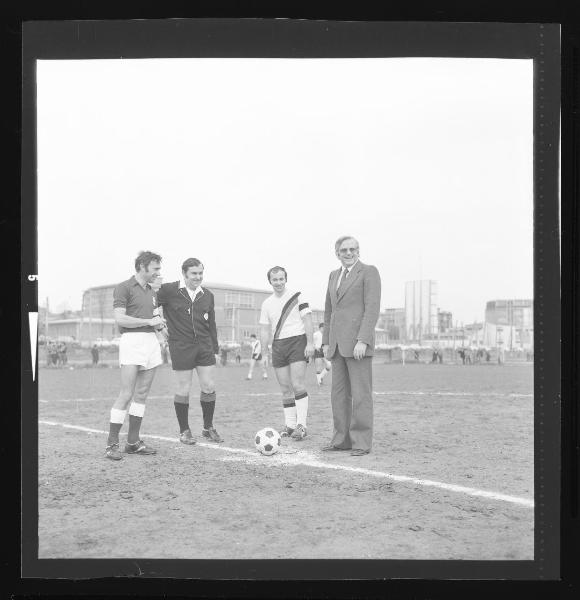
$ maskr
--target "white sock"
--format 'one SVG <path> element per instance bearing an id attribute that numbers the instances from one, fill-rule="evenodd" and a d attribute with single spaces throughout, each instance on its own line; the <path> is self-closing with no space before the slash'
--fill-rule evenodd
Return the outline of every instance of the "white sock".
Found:
<path id="1" fill-rule="evenodd" d="M 145 410 L 146 405 L 143 403 L 139 403 L 134 401 L 131 404 L 128 412 L 130 416 L 131 415 L 143 418 Z"/>
<path id="2" fill-rule="evenodd" d="M 121 426 L 124 422 L 127 411 L 125 410 L 118 409 L 112 408 L 110 412 L 110 423 L 121 424 Z"/>
<path id="3" fill-rule="evenodd" d="M 296 428 L 297 420 L 297 408 L 295 404 L 291 406 L 284 406 L 284 411 L 285 425 L 292 429 Z"/>
<path id="4" fill-rule="evenodd" d="M 305 427 L 306 427 L 307 423 L 308 404 L 309 400 L 308 396 L 305 392 L 301 398 L 295 398 L 297 417 L 297 422 Z"/>

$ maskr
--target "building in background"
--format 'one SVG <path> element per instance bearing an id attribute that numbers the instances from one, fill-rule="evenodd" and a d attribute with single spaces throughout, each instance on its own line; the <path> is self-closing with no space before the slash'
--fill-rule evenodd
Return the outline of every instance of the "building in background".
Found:
<path id="1" fill-rule="evenodd" d="M 437 335 L 439 326 L 438 321 L 437 296 L 437 282 L 433 280 L 418 280 L 405 283 L 405 317 L 406 341 L 420 343 L 425 338 L 431 338 Z"/>
<path id="2" fill-rule="evenodd" d="M 324 315 L 325 311 L 322 309 L 314 309 L 313 307 L 312 312 L 312 319 L 314 330 L 315 331 L 319 328 L 319 324 L 324 322 Z"/>
<path id="3" fill-rule="evenodd" d="M 241 343 L 249 340 L 251 335 L 254 334 L 259 337 L 260 331 L 259 320 L 262 302 L 273 293 L 267 290 L 215 283 L 204 283 L 204 287 L 208 288 L 215 296 L 215 310 L 218 339 L 221 343 L 227 341 Z"/>
<path id="4" fill-rule="evenodd" d="M 497 299 L 486 302 L 485 319 L 485 343 L 490 346 L 502 347 L 509 350 L 519 349 L 533 352 L 533 335 L 534 331 L 533 316 L 533 299 Z"/>
<path id="5" fill-rule="evenodd" d="M 102 340 L 109 341 L 120 335 L 119 331 L 114 319 L 113 300 L 113 294 L 116 284 L 111 284 L 92 287 L 84 291 L 82 299 L 81 320 L 79 324 L 79 342 L 91 344 L 97 340 Z"/>
<path id="6" fill-rule="evenodd" d="M 440 333 L 444 333 L 450 330 L 453 326 L 452 317 L 452 313 L 449 311 L 438 311 L 438 328 Z"/>
<path id="7" fill-rule="evenodd" d="M 533 300 L 529 299 L 509 299 L 505 300 L 494 300 L 486 302 L 485 317 L 485 321 L 492 324 L 497 325 L 512 326 L 518 328 L 533 328 Z"/>
<path id="8" fill-rule="evenodd" d="M 396 342 L 402 342 L 406 340 L 405 331 L 406 331 L 405 322 L 405 308 L 386 308 L 381 314 L 382 326 L 386 332 L 389 343 Z"/>
<path id="9" fill-rule="evenodd" d="M 271 291 L 253 288 L 216 283 L 205 283 L 202 285 L 211 291 L 215 297 L 215 310 L 218 338 L 219 342 L 236 342 L 241 343 L 248 340 L 252 334 L 260 335 L 259 316 L 262 302 L 270 295 Z M 91 342 L 97 339 L 109 340 L 119 335 L 116 325 L 114 324 L 113 293 L 116 284 L 91 287 L 83 293 L 81 317 L 82 323 L 77 326 L 81 342 Z"/>
<path id="10" fill-rule="evenodd" d="M 54 315 L 49 315 L 45 325 L 46 337 L 52 340 L 71 342 L 78 342 L 84 345 L 91 344 L 98 341 L 110 341 L 119 336 L 118 328 L 113 318 L 103 319 L 95 318 L 91 320 L 84 319 L 82 316 L 69 316 L 65 318 L 55 318 Z"/>
<path id="11" fill-rule="evenodd" d="M 106 318 L 95 317 L 90 321 L 84 318 L 82 310 L 78 311 L 67 310 L 57 313 L 50 312 L 48 301 L 46 306 L 39 306 L 39 321 L 38 326 L 39 340 L 43 341 L 45 339 L 69 342 L 80 342 L 88 340 L 110 340 L 118 335 L 115 320 L 110 317 Z"/>

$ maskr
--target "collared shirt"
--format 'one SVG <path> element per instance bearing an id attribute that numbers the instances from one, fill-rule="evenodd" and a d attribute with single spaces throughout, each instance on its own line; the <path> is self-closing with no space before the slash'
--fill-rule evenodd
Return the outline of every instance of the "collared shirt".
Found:
<path id="1" fill-rule="evenodd" d="M 203 294 L 204 292 L 203 287 L 199 286 L 193 290 L 191 290 L 186 284 L 185 288 L 192 302 L 194 302 L 198 294 Z"/>
<path id="2" fill-rule="evenodd" d="M 350 267 L 349 268 L 343 267 L 340 274 L 337 284 L 337 291 L 339 287 L 342 279 L 345 273 L 350 273 L 350 272 L 355 265 L 356 265 L 358 261 L 358 260 Z"/>
<path id="3" fill-rule="evenodd" d="M 156 294 L 148 283 L 143 288 L 133 275 L 131 278 L 118 284 L 115 288 L 113 294 L 113 308 L 126 308 L 126 315 L 133 317 L 147 319 L 152 319 L 157 308 Z M 138 332 L 151 332 L 155 330 L 153 326 L 147 325 L 133 328 L 119 327 L 121 333 Z"/>
<path id="4" fill-rule="evenodd" d="M 182 343 L 193 344 L 201 344 L 214 353 L 218 353 L 217 329 L 215 322 L 215 311 L 214 296 L 210 290 L 199 287 L 194 291 L 190 290 L 186 286 L 180 287 L 180 280 L 175 282 L 162 284 L 157 294 L 158 303 L 163 309 L 169 332 L 169 346 Z"/>

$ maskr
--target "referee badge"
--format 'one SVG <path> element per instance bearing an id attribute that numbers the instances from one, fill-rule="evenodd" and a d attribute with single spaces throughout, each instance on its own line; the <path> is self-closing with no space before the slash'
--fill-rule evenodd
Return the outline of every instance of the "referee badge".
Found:
<path id="1" fill-rule="evenodd" d="M 209 315 L 206 311 L 203 316 L 206 321 L 209 319 Z"/>

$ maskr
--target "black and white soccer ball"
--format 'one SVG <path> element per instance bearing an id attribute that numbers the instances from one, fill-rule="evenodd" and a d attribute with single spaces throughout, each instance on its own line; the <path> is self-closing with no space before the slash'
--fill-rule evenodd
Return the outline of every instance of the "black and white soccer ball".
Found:
<path id="1" fill-rule="evenodd" d="M 256 448 L 260 453 L 266 456 L 270 456 L 278 452 L 281 445 L 281 437 L 277 430 L 270 427 L 266 427 L 257 432 L 254 439 Z"/>

